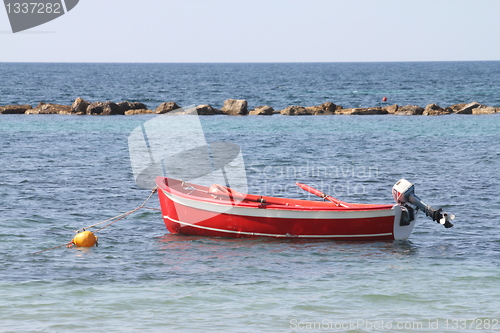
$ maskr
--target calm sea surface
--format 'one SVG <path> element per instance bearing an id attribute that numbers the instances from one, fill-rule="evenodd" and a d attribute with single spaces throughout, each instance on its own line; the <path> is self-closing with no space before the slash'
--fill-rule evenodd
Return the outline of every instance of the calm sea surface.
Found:
<path id="1" fill-rule="evenodd" d="M 392 203 L 391 186 L 402 177 L 416 183 L 416 192 L 424 201 L 456 214 L 455 227 L 446 229 L 420 214 L 414 232 L 406 242 L 289 241 L 262 239 L 239 240 L 169 235 L 158 211 L 142 210 L 98 233 L 100 247 L 85 249 L 60 248 L 34 255 L 29 254 L 69 242 L 76 230 L 138 207 L 150 193 L 135 185 L 129 162 L 127 137 L 134 128 L 155 116 L 114 116 L 0 115 L 0 332 L 480 332 L 500 332 L 500 212 L 498 167 L 500 163 L 500 115 L 402 116 L 374 116 L 244 117 L 206 116 L 200 118 L 208 141 L 231 141 L 240 145 L 244 156 L 250 192 L 313 199 L 292 185 L 297 181 L 306 182 L 346 201 L 369 203 Z M 251 107 L 267 104 L 277 109 L 293 104 L 309 106 L 331 101 L 345 107 L 378 105 L 382 96 L 387 96 L 390 103 L 445 106 L 474 100 L 487 105 L 500 106 L 500 62 L 462 63 L 271 64 L 0 64 L 0 105 L 46 102 L 69 104 L 78 96 L 88 100 L 139 101 L 151 108 L 171 99 L 181 105 L 209 103 L 219 108 L 226 98 L 247 98 Z M 148 205 L 158 208 L 156 195 Z"/>
<path id="2" fill-rule="evenodd" d="M 110 100 L 116 102 L 124 100 L 141 102 L 153 109 L 163 102 L 174 101 L 183 106 L 194 104 L 209 104 L 220 109 L 227 98 L 248 99 L 250 109 L 262 105 L 269 105 L 278 110 L 290 105 L 310 106 L 329 101 L 345 107 L 368 107 L 380 105 L 382 97 L 386 96 L 391 104 L 424 106 L 433 102 L 444 107 L 454 104 L 476 101 L 489 106 L 500 106 L 500 62 L 419 62 L 413 63 L 324 63 L 210 64 L 62 64 L 0 63 L 0 105 L 29 103 L 34 106 L 41 101 L 49 103 L 70 104 L 78 97 L 94 102 Z"/>

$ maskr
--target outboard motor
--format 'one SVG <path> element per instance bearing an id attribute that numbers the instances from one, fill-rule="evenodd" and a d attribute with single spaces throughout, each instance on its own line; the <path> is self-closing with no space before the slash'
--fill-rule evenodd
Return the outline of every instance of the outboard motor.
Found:
<path id="1" fill-rule="evenodd" d="M 429 216 L 434 221 L 441 224 L 446 228 L 454 227 L 450 221 L 454 219 L 455 215 L 443 212 L 441 208 L 435 209 L 425 203 L 414 194 L 414 185 L 405 179 L 400 179 L 394 186 L 392 190 L 393 197 L 398 204 L 402 206 L 403 211 L 407 213 L 407 217 L 406 220 L 410 220 L 410 222 L 414 219 L 413 208 L 409 205 L 412 205 L 425 212 L 426 216 Z"/>

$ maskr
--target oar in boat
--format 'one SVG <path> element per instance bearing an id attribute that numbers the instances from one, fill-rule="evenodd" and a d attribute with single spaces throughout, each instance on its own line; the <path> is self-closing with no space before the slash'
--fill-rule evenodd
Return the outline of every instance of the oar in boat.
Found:
<path id="1" fill-rule="evenodd" d="M 348 208 L 348 206 L 343 203 L 339 200 L 332 197 L 312 187 L 302 183 L 296 182 L 296 185 L 308 192 L 322 198 L 331 202 L 337 205 L 338 206 L 340 206 Z"/>

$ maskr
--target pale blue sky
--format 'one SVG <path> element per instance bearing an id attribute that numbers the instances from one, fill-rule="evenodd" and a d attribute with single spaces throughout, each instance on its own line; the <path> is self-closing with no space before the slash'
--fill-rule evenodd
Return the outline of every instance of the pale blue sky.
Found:
<path id="1" fill-rule="evenodd" d="M 37 62 L 305 62 L 414 61 L 500 60 L 500 0 L 264 0 L 80 0 L 79 4 L 64 16 L 24 32 L 12 34 L 5 9 L 0 7 L 0 62 L 22 61 Z"/>

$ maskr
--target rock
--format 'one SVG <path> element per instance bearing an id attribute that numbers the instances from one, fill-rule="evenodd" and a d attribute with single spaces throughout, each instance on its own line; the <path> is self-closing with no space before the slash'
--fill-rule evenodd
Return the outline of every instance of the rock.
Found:
<path id="1" fill-rule="evenodd" d="M 424 111 L 425 110 L 421 107 L 412 105 L 405 105 L 407 106 L 398 107 L 398 109 L 395 113 L 395 114 L 400 115 L 422 115 Z"/>
<path id="2" fill-rule="evenodd" d="M 186 114 L 194 114 L 195 111 L 198 115 L 213 115 L 218 114 L 221 112 L 219 110 L 215 109 L 209 105 L 199 105 L 192 109 L 188 110 L 187 109 Z M 187 112 L 190 111 L 192 112 Z"/>
<path id="3" fill-rule="evenodd" d="M 127 111 L 132 110 L 146 110 L 147 108 L 145 104 L 137 102 L 132 102 L 124 101 L 116 104 L 121 108 L 124 113 Z"/>
<path id="4" fill-rule="evenodd" d="M 371 108 L 356 109 L 356 111 L 351 114 L 355 115 L 379 115 L 388 114 L 388 111 L 384 109 L 381 107 L 369 107 Z"/>
<path id="5" fill-rule="evenodd" d="M 306 111 L 314 115 L 332 115 L 336 113 L 336 110 L 338 110 L 342 109 L 342 106 L 335 105 L 335 104 L 330 102 L 326 102 L 322 104 L 317 106 L 306 107 Z"/>
<path id="6" fill-rule="evenodd" d="M 259 106 L 249 112 L 249 115 L 273 115 L 275 111 L 272 107 L 268 106 Z"/>
<path id="7" fill-rule="evenodd" d="M 499 110 L 500 108 L 497 108 L 489 106 L 482 106 L 484 107 L 480 107 L 473 109 L 472 110 L 472 114 L 491 114 L 499 112 L 500 110 Z"/>
<path id="8" fill-rule="evenodd" d="M 180 108 L 175 102 L 171 101 L 170 102 L 166 102 L 161 104 L 155 109 L 155 113 L 160 114 L 162 114 L 173 111 L 173 110 L 180 109 Z"/>
<path id="9" fill-rule="evenodd" d="M 132 110 L 137 110 L 142 109 L 140 110 L 148 109 L 146 105 L 142 103 L 138 102 L 129 102 L 131 111 Z"/>
<path id="10" fill-rule="evenodd" d="M 86 110 L 86 114 L 93 115 L 98 115 L 102 114 L 104 107 L 104 103 L 102 102 L 96 102 L 89 104 L 89 105 Z"/>
<path id="11" fill-rule="evenodd" d="M 331 112 L 335 112 L 335 111 L 343 108 L 342 106 L 334 104 L 334 103 L 329 102 L 325 102 L 319 106 L 322 110 Z"/>
<path id="12" fill-rule="evenodd" d="M 468 104 L 466 103 L 461 103 L 459 104 L 455 104 L 448 107 L 448 108 L 452 110 L 452 113 L 455 113 L 460 110 L 466 105 Z"/>
<path id="13" fill-rule="evenodd" d="M 320 109 L 310 109 L 310 107 L 306 107 L 306 111 L 313 115 L 333 115 L 337 112 L 333 111 L 333 112 L 328 110 Z"/>
<path id="14" fill-rule="evenodd" d="M 370 108 L 354 108 L 337 110 L 338 115 L 339 114 L 346 115 L 375 115 L 386 114 L 389 112 L 388 111 L 380 107 L 374 107 Z"/>
<path id="15" fill-rule="evenodd" d="M 90 115 L 123 115 L 124 113 L 123 109 L 115 103 L 113 102 L 108 101 L 106 102 L 95 102 L 90 104 L 87 108 L 86 113 Z"/>
<path id="16" fill-rule="evenodd" d="M 280 111 L 281 114 L 284 115 L 294 116 L 301 115 L 311 115 L 312 113 L 308 111 L 305 107 L 301 106 L 290 106 Z"/>
<path id="17" fill-rule="evenodd" d="M 224 114 L 231 115 L 247 115 L 248 113 L 248 108 L 247 110 L 248 102 L 245 100 L 228 99 L 224 102 L 224 106 L 220 109 Z"/>
<path id="18" fill-rule="evenodd" d="M 480 108 L 487 107 L 477 102 L 472 102 L 470 103 L 465 105 L 459 110 L 455 112 L 458 114 L 472 114 L 472 110 L 478 108 Z"/>
<path id="19" fill-rule="evenodd" d="M 448 109 L 444 109 L 435 104 L 428 104 L 425 108 L 423 114 L 424 115 L 430 115 L 432 116 L 436 115 L 440 115 L 449 114 L 451 110 L 452 109 L 446 108 Z"/>
<path id="20" fill-rule="evenodd" d="M 32 109 L 32 106 L 30 105 L 8 105 L 4 106 L 0 106 L 0 114 L 23 114 L 28 110 Z"/>
<path id="21" fill-rule="evenodd" d="M 389 114 L 394 114 L 396 113 L 398 109 L 398 105 L 396 104 L 392 104 L 394 105 L 384 106 L 383 109 L 385 109 L 388 113 Z"/>
<path id="22" fill-rule="evenodd" d="M 34 108 L 26 111 L 25 113 L 28 114 L 71 114 L 71 106 L 66 105 L 54 104 L 41 102 Z"/>
<path id="23" fill-rule="evenodd" d="M 123 101 L 115 104 L 125 113 L 131 109 L 131 103 L 127 101 Z M 145 107 L 144 109 L 146 109 Z"/>
<path id="24" fill-rule="evenodd" d="M 87 107 L 91 104 L 87 101 L 82 99 L 83 98 L 78 97 L 74 102 L 72 105 L 71 110 L 71 112 L 75 114 L 80 115 L 86 114 Z"/>
<path id="25" fill-rule="evenodd" d="M 355 109 L 351 108 L 346 108 L 348 109 L 342 109 L 337 111 L 336 114 L 341 115 L 351 115 L 352 113 Z"/>
<path id="26" fill-rule="evenodd" d="M 147 109 L 132 109 L 125 111 L 124 115 L 129 115 L 146 114 L 151 114 L 155 113 L 154 111 Z"/>

